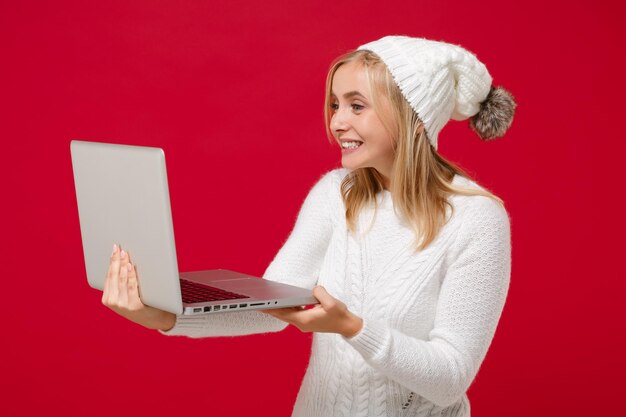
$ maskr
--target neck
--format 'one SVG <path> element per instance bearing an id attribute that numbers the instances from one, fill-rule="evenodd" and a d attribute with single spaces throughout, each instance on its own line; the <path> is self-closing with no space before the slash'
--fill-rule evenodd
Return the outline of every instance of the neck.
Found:
<path id="1" fill-rule="evenodd" d="M 391 190 L 391 181 L 389 177 L 382 175 L 383 179 L 383 189 L 389 191 Z"/>

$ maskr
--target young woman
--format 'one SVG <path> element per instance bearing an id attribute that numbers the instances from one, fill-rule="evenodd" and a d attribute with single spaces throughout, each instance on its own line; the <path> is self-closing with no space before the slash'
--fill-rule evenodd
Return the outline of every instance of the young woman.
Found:
<path id="1" fill-rule="evenodd" d="M 310 191 L 301 208 L 294 229 L 264 274 L 263 278 L 311 288 L 321 304 L 311 309 L 295 308 L 186 317 L 174 315 L 143 305 L 137 294 L 137 277 L 128 255 L 114 246 L 102 303 L 129 319 L 168 335 L 203 337 L 281 331 L 288 323 L 314 334 L 311 359 L 294 408 L 293 416 L 470 416 L 470 408 L 466 393 L 485 356 L 499 320 L 508 289 L 510 270 L 510 224 L 501 200 L 468 178 L 462 170 L 436 153 L 439 132 L 449 119 L 470 119 L 470 125 L 484 140 L 504 135 L 512 120 L 516 103 L 504 89 L 492 87 L 490 74 L 474 55 L 458 46 L 428 40 L 396 36 L 379 39 L 337 59 L 328 73 L 325 116 L 330 138 L 341 146 L 343 168 L 326 172 Z"/>

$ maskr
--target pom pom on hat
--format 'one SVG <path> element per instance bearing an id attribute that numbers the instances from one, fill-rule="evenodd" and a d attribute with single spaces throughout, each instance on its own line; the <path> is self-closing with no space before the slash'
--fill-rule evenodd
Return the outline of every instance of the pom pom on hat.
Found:
<path id="1" fill-rule="evenodd" d="M 515 103 L 511 95 L 501 88 L 492 88 L 492 78 L 483 63 L 479 61 L 475 55 L 459 46 L 447 43 L 403 36 L 387 36 L 359 47 L 358 50 L 368 50 L 378 55 L 385 64 L 403 95 L 424 124 L 428 139 L 433 147 L 437 148 L 439 132 L 450 118 L 457 120 L 465 120 L 471 117 L 470 126 L 484 139 L 492 139 L 503 135 L 512 122 L 515 107 Z"/>
<path id="2" fill-rule="evenodd" d="M 513 97 L 508 91 L 501 87 L 492 87 L 486 99 L 481 103 L 479 112 L 474 116 L 470 118 L 470 126 L 479 136 L 482 140 L 491 140 L 503 136 L 512 123 L 515 110 L 517 105 Z"/>

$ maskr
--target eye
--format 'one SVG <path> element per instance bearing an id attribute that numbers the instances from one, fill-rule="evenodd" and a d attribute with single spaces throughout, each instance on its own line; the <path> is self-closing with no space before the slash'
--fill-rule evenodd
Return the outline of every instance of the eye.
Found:
<path id="1" fill-rule="evenodd" d="M 337 111 L 339 107 L 338 103 L 334 102 L 330 104 L 330 109 L 333 111 Z"/>
<path id="2" fill-rule="evenodd" d="M 364 105 L 353 103 L 351 106 L 354 112 L 357 113 L 361 112 L 365 107 Z"/>

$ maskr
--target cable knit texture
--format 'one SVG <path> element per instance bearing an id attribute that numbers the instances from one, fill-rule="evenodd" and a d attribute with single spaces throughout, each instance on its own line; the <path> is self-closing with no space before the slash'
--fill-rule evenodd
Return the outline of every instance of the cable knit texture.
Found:
<path id="1" fill-rule="evenodd" d="M 359 217 L 357 235 L 349 234 L 345 220 L 345 210 L 340 194 L 340 183 L 349 170 L 337 169 L 325 174 L 312 188 L 303 204 L 291 234 L 265 272 L 264 278 L 309 288 L 317 284 L 323 285 L 330 294 L 346 303 L 350 310 L 364 319 L 364 328 L 350 340 L 336 334 L 316 333 L 313 338 L 311 359 L 293 410 L 293 416 L 329 417 L 334 416 L 398 416 L 463 417 L 471 415 L 466 392 L 475 376 L 491 342 L 506 298 L 510 274 L 510 227 L 506 210 L 492 199 L 480 196 L 454 196 L 450 198 L 454 208 L 449 221 L 432 244 L 423 251 L 412 253 L 413 232 L 394 212 L 391 194 L 385 190 L 378 195 L 379 207 L 374 217 L 374 206 L 364 210 Z M 285 324 L 269 316 L 256 312 L 238 312 L 191 317 L 178 316 L 175 328 L 162 334 L 196 337 L 250 334 L 283 330 Z M 455 185 L 478 188 L 474 182 L 458 176 L 454 180 Z"/>

